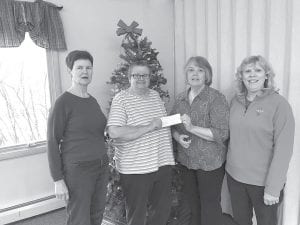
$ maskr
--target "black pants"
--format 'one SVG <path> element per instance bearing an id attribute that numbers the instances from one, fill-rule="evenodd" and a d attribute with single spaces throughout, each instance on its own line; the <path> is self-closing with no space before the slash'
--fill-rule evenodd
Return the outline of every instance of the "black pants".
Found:
<path id="1" fill-rule="evenodd" d="M 101 225 L 103 217 L 103 213 L 105 208 L 107 188 L 108 178 L 108 158 L 106 154 L 102 160 L 97 160 L 82 162 L 75 163 L 73 164 L 65 165 L 64 170 L 65 179 L 69 192 L 69 200 L 67 203 L 67 225 Z"/>
<path id="2" fill-rule="evenodd" d="M 231 198 L 232 207 L 234 220 L 240 225 L 252 225 L 253 209 L 254 208 L 256 216 L 257 221 L 257 225 L 277 225 L 277 212 L 279 204 L 275 204 L 270 206 L 264 204 L 264 198 L 263 200 L 264 192 L 264 186 L 251 185 L 239 182 L 233 178 L 227 173 L 227 181 L 230 194 Z M 283 191 L 281 190 L 280 201 L 281 203 L 283 196 Z"/>
<path id="3" fill-rule="evenodd" d="M 188 204 L 191 210 L 191 214 L 190 225 L 223 225 L 222 216 L 222 211 L 220 203 L 221 201 L 221 189 L 225 171 L 223 166 L 217 169 L 212 171 L 208 171 L 187 169 L 186 167 L 182 166 L 183 192 L 184 199 Z"/>
<path id="4" fill-rule="evenodd" d="M 156 172 L 151 173 L 147 174 L 121 174 L 120 179 L 122 188 L 124 192 L 125 197 L 126 209 L 126 213 L 127 221 L 128 225 L 166 225 L 167 221 L 169 217 L 171 206 L 171 166 L 163 166 Z"/>

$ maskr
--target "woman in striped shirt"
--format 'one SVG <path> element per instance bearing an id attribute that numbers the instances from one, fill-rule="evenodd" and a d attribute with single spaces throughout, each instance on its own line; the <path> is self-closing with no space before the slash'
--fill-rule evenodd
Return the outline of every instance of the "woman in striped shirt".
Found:
<path id="1" fill-rule="evenodd" d="M 115 156 L 117 169 L 120 174 L 121 185 L 125 195 L 126 210 L 126 214 L 128 225 L 144 225 L 147 219 L 147 225 L 165 225 L 169 216 L 171 205 L 171 165 L 174 165 L 174 161 L 171 138 L 171 133 L 169 128 L 162 128 L 160 117 L 166 116 L 166 111 L 164 105 L 157 92 L 149 88 L 150 78 L 150 69 L 148 65 L 142 62 L 133 63 L 129 68 L 128 73 L 130 84 L 130 88 L 119 93 L 114 97 L 111 107 L 107 126 L 110 137 L 117 143 Z M 147 213 L 148 205 L 151 210 Z"/>

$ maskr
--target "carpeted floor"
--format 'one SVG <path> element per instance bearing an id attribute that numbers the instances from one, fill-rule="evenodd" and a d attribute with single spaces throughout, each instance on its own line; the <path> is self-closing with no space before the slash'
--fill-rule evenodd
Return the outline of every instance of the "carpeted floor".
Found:
<path id="1" fill-rule="evenodd" d="M 20 221 L 14 223 L 10 223 L 10 225 L 65 225 L 66 214 L 65 209 L 60 209 L 41 215 L 40 215 L 30 218 Z"/>
<path id="2" fill-rule="evenodd" d="M 34 217 L 20 221 L 13 223 L 8 224 L 10 225 L 65 225 L 66 214 L 65 209 L 60 209 L 45 214 Z M 224 214 L 223 219 L 224 217 L 224 225 L 235 225 L 237 224 L 233 222 L 232 218 L 228 214 Z M 115 225 L 113 224 L 105 221 L 101 224 L 104 225 Z"/>
<path id="3" fill-rule="evenodd" d="M 30 218 L 20 221 L 8 224 L 11 225 L 65 225 L 66 216 L 66 212 L 65 209 L 59 209 L 45 214 Z M 108 222 L 104 221 L 103 221 L 102 225 L 114 225 Z"/>

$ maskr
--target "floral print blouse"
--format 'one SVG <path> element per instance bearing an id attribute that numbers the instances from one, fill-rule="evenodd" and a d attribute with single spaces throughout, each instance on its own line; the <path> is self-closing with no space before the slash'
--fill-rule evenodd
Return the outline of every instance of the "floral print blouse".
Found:
<path id="1" fill-rule="evenodd" d="M 177 97 L 171 114 L 181 113 L 181 115 L 186 114 L 190 116 L 193 125 L 206 128 L 210 128 L 213 134 L 214 141 L 210 141 L 206 140 L 186 131 L 185 126 L 181 124 L 171 127 L 180 134 L 187 134 L 191 139 L 191 143 L 188 149 L 184 148 L 177 142 L 177 161 L 183 165 L 190 169 L 201 169 L 205 171 L 209 171 L 217 169 L 222 166 L 226 158 L 227 146 L 227 140 L 229 136 L 229 107 L 227 102 L 225 96 L 218 91 L 206 85 L 203 90 L 196 96 L 190 105 L 188 95 L 190 89 L 178 95 Z"/>

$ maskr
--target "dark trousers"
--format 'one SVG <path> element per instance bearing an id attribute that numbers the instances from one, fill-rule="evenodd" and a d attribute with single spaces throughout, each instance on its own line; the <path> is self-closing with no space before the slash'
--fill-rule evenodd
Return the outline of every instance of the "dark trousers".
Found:
<path id="1" fill-rule="evenodd" d="M 121 174 L 120 179 L 122 188 L 125 196 L 126 212 L 127 221 L 128 225 L 166 225 L 167 221 L 169 217 L 171 206 L 171 166 L 163 166 L 156 172 L 151 173 L 147 174 Z"/>
<path id="2" fill-rule="evenodd" d="M 96 160 L 76 163 L 67 165 L 64 166 L 64 172 L 66 184 L 68 188 L 69 192 L 69 200 L 67 203 L 67 225 L 101 225 L 103 217 L 103 213 L 105 208 L 107 188 L 108 178 L 108 158 L 105 154 L 105 157 L 101 160 Z"/>
<path id="3" fill-rule="evenodd" d="M 257 221 L 257 225 L 277 225 L 277 210 L 279 204 L 275 204 L 270 206 L 264 204 L 263 195 L 264 197 L 264 187 L 262 186 L 251 185 L 239 182 L 233 178 L 227 173 L 227 181 L 230 194 L 231 198 L 232 207 L 234 220 L 240 225 L 252 225 L 253 207 L 255 212 Z M 283 190 L 280 196 L 280 202 L 282 201 L 283 195 Z"/>
<path id="4" fill-rule="evenodd" d="M 184 201 L 186 201 L 190 207 L 191 213 L 190 225 L 222 225 L 222 211 L 220 203 L 221 201 L 221 189 L 225 171 L 223 166 L 217 169 L 212 171 L 208 171 L 187 169 L 186 167 L 182 166 L 183 191 Z"/>

